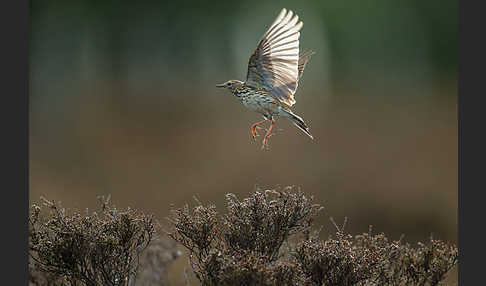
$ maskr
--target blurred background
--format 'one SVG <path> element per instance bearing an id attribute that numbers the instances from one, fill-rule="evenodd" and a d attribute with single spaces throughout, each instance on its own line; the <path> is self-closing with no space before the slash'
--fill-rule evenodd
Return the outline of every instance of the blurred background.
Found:
<path id="1" fill-rule="evenodd" d="M 430 236 L 457 243 L 457 188 L 458 184 L 457 89 L 458 45 L 457 0 L 368 1 L 210 1 L 38 1 L 30 1 L 30 67 L 30 202 L 37 202 L 41 195 L 75 209 L 97 207 L 96 195 L 110 195 L 118 206 L 136 208 L 154 214 L 163 222 L 171 204 L 181 206 L 195 195 L 203 202 L 211 202 L 224 212 L 224 194 L 231 192 L 244 197 L 257 188 L 296 185 L 327 208 L 318 222 L 331 232 L 330 215 L 339 223 L 348 216 L 347 231 L 353 234 L 367 231 L 368 225 L 396 240 L 405 233 L 405 240 L 412 243 Z M 312 49 L 317 52 L 307 65 L 296 95 L 294 109 L 308 124 L 316 140 L 311 140 L 283 118 L 276 123 L 280 131 L 270 141 L 270 151 L 260 151 L 261 137 L 253 143 L 248 128 L 262 116 L 245 109 L 228 91 L 215 88 L 215 84 L 231 79 L 245 80 L 248 59 L 263 34 L 283 7 L 293 10 L 304 23 L 300 40 L 301 50 Z M 187 264 L 184 256 L 174 267 L 173 281 L 183 280 L 182 270 Z"/>

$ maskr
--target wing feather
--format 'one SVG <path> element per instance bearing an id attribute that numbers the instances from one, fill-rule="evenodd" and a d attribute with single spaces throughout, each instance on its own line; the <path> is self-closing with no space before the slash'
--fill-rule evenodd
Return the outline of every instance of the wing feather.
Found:
<path id="1" fill-rule="evenodd" d="M 248 66 L 247 79 L 247 84 L 260 88 L 265 88 L 275 95 L 280 101 L 290 106 L 295 103 L 294 95 L 298 85 L 298 80 L 301 73 L 301 66 L 299 50 L 299 44 L 300 30 L 303 26 L 303 22 L 299 21 L 299 17 L 290 10 L 284 8 L 280 13 L 272 24 L 265 33 L 250 58 Z"/>

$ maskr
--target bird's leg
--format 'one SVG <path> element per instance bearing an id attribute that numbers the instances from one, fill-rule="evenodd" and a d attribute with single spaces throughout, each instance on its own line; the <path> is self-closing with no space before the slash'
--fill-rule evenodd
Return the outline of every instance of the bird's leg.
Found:
<path id="1" fill-rule="evenodd" d="M 256 136 L 259 136 L 256 130 L 257 129 L 261 129 L 259 130 L 264 129 L 259 126 L 259 125 L 264 123 L 269 119 L 265 119 L 265 120 L 258 122 L 252 125 L 251 130 L 251 134 L 253 139 L 255 139 Z"/>
<path id="2" fill-rule="evenodd" d="M 273 136 L 275 134 L 270 134 L 271 131 L 275 123 L 273 119 L 271 119 L 271 123 L 263 140 L 262 147 L 263 150 L 266 147 L 268 147 L 268 142 L 269 138 Z"/>

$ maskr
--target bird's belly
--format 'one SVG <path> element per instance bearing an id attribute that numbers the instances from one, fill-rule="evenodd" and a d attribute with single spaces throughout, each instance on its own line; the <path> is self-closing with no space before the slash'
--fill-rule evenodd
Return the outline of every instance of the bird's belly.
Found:
<path id="1" fill-rule="evenodd" d="M 245 98 L 242 98 L 241 103 L 247 108 L 254 111 L 258 111 L 263 108 L 262 107 L 258 102 L 254 100 L 250 100 Z"/>
<path id="2" fill-rule="evenodd" d="M 241 98 L 240 99 L 242 104 L 247 108 L 254 111 L 259 113 L 271 115 L 275 115 L 279 113 L 278 106 L 271 97 L 243 97 Z"/>

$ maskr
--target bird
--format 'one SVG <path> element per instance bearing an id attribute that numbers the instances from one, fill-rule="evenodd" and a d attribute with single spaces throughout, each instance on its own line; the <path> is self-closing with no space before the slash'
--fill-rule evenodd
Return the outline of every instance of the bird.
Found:
<path id="1" fill-rule="evenodd" d="M 293 11 L 283 8 L 274 21 L 266 31 L 260 40 L 256 48 L 249 58 L 246 81 L 234 80 L 229 80 L 221 84 L 217 84 L 216 87 L 227 89 L 247 108 L 261 114 L 264 120 L 254 123 L 250 129 L 253 140 L 259 135 L 257 131 L 263 129 L 260 125 L 270 120 L 269 126 L 262 142 L 262 150 L 269 147 L 269 138 L 276 134 L 271 133 L 277 118 L 284 117 L 289 120 L 304 133 L 312 139 L 314 139 L 307 125 L 302 118 L 290 109 L 296 102 L 294 96 L 297 89 L 299 80 L 309 59 L 315 52 L 311 50 L 299 53 L 299 41 L 300 33 L 303 23 Z"/>

